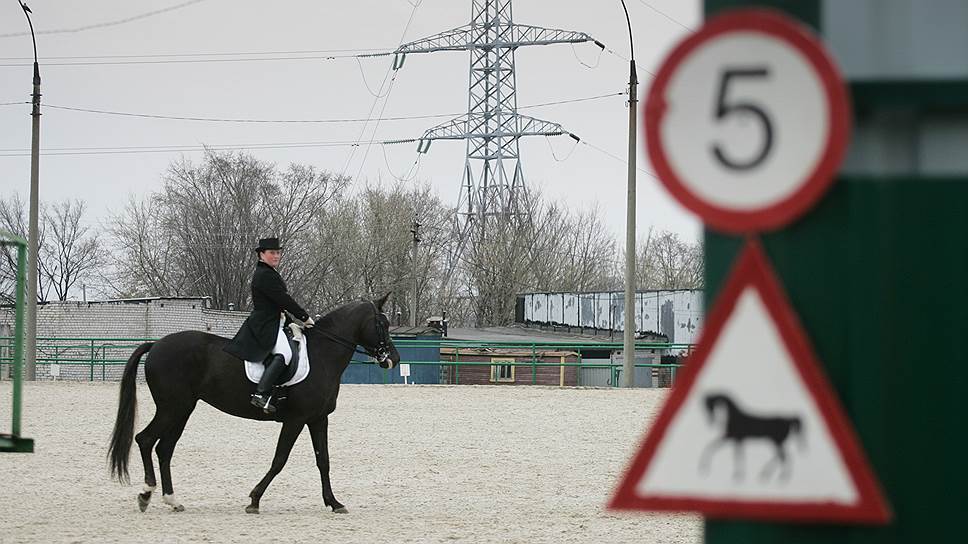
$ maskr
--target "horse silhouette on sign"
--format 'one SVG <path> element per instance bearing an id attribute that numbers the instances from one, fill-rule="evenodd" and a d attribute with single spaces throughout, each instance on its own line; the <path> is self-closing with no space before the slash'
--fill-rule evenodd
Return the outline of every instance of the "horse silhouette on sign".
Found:
<path id="1" fill-rule="evenodd" d="M 716 423 L 716 414 L 725 412 L 725 420 L 723 424 L 723 434 L 706 446 L 700 458 L 700 471 L 704 474 L 708 473 L 713 454 L 725 444 L 732 442 L 734 447 L 734 478 L 740 481 L 744 476 L 743 445 L 746 440 L 767 440 L 774 445 L 775 454 L 760 471 L 760 479 L 767 480 L 773 471 L 779 468 L 781 479 L 786 480 L 790 478 L 791 464 L 785 449 L 785 444 L 788 438 L 795 434 L 800 440 L 801 448 L 805 447 L 805 440 L 803 434 L 803 427 L 800 417 L 769 417 L 755 416 L 742 411 L 728 395 L 720 393 L 712 393 L 705 396 L 705 408 L 712 424 Z"/>

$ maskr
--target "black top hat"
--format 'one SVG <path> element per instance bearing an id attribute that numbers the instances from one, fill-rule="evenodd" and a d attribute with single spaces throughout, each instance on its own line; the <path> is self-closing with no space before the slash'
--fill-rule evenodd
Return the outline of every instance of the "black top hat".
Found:
<path id="1" fill-rule="evenodd" d="M 271 237 L 265 238 L 259 240 L 258 247 L 254 250 L 258 252 L 268 250 L 281 250 L 282 248 L 277 237 Z"/>

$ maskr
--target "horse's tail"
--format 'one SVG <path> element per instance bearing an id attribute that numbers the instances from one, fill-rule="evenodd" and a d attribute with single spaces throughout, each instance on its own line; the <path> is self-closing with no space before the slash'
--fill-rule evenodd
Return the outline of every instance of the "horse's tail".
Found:
<path id="1" fill-rule="evenodd" d="M 117 416 L 111 437 L 108 454 L 112 476 L 121 482 L 126 484 L 130 482 L 128 470 L 129 455 L 134 435 L 134 422 L 137 408 L 136 395 L 136 379 L 138 366 L 142 356 L 150 350 L 155 342 L 145 342 L 136 348 L 126 363 L 121 381 Z"/>

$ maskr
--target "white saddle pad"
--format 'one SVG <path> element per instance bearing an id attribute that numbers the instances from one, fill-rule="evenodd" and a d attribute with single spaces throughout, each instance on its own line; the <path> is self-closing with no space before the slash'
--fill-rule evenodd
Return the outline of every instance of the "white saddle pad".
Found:
<path id="1" fill-rule="evenodd" d="M 287 386 L 292 385 L 300 382 L 308 376 L 309 372 L 308 350 L 304 340 L 300 346 L 299 350 L 298 359 L 295 363 L 297 367 L 292 379 L 280 385 Z M 243 361 L 247 378 L 254 383 L 258 383 L 264 372 L 265 368 L 262 362 Z M 289 364 L 294 364 L 291 360 Z"/>

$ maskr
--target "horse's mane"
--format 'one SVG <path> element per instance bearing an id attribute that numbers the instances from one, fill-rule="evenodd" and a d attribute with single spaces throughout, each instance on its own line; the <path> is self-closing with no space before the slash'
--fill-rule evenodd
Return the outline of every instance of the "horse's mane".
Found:
<path id="1" fill-rule="evenodd" d="M 321 317 L 313 328 L 307 329 L 303 332 L 311 335 L 316 332 L 316 328 L 327 329 L 332 329 L 345 318 L 345 315 L 352 309 L 356 308 L 359 304 L 369 302 L 365 300 L 356 300 L 344 304 L 332 310 Z"/>

